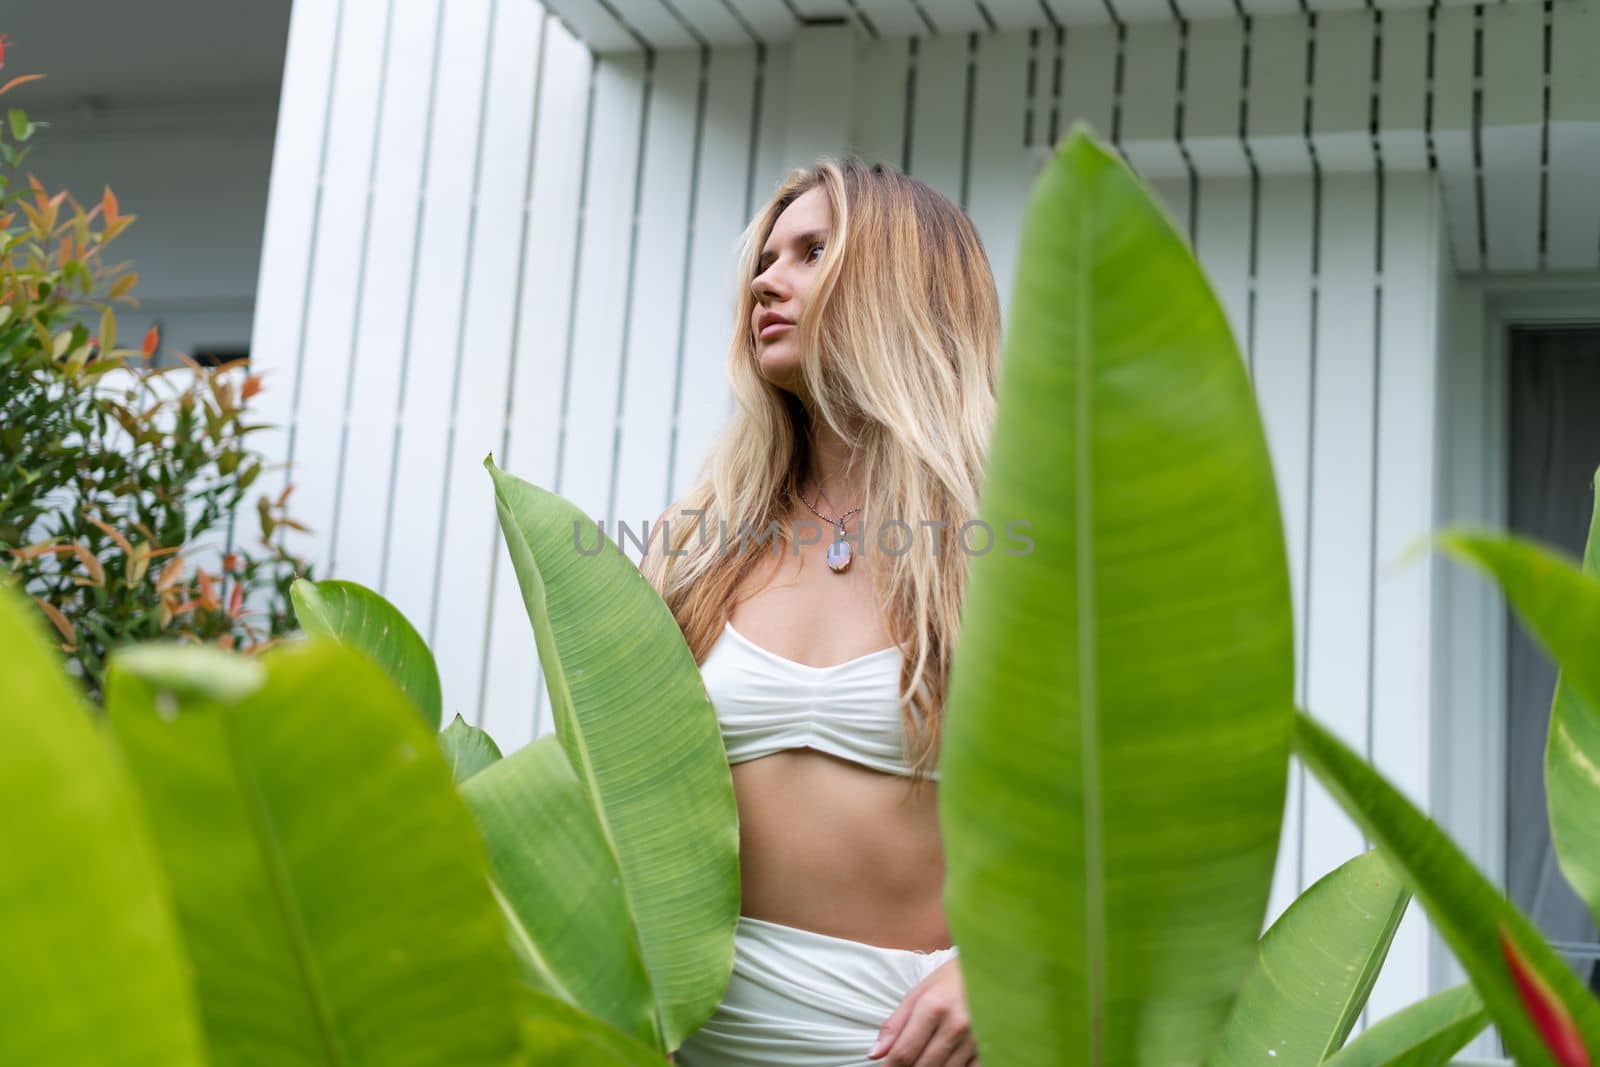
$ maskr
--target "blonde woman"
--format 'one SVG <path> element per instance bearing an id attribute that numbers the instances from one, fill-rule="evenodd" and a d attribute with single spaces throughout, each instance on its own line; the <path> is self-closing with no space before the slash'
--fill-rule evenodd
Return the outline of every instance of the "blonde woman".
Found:
<path id="1" fill-rule="evenodd" d="M 689 491 L 664 512 L 665 536 L 650 543 L 640 567 L 671 608 L 700 667 L 728 749 L 740 822 L 742 894 L 731 983 L 715 1015 L 675 1053 L 678 1067 L 963 1067 L 981 1062 L 970 1027 L 959 962 L 942 909 L 944 866 L 936 809 L 937 741 L 969 559 L 959 533 L 975 515 L 993 411 L 1001 319 L 995 285 L 981 239 L 961 209 L 932 188 L 887 166 L 825 156 L 809 168 L 793 171 L 745 231 L 728 371 L 738 407 Z"/>

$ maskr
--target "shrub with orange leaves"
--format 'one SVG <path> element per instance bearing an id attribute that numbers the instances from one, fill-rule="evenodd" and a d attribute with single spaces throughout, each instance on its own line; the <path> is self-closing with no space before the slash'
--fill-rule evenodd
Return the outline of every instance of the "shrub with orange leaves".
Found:
<path id="1" fill-rule="evenodd" d="M 247 405 L 263 385 L 243 367 L 207 368 L 178 353 L 177 363 L 156 366 L 160 335 L 152 328 L 137 348 L 117 347 L 116 304 L 133 304 L 137 276 L 128 264 L 108 263 L 104 249 L 135 220 L 107 187 L 89 208 L 64 191 L 50 192 L 22 168 L 42 124 L 11 107 L 0 124 L 0 468 L 0 575 L 33 597 L 92 698 L 99 697 L 106 654 L 119 643 L 162 636 L 209 642 L 245 652 L 263 647 L 295 628 L 287 587 L 310 568 L 272 541 L 278 526 L 299 527 L 286 511 L 289 491 L 257 500 L 261 549 L 248 550 L 235 543 L 235 519 L 266 461 L 249 447 L 247 435 L 264 427 L 246 421 Z M 38 76 L 22 75 L 0 84 L 0 96 Z M 0 69 L 8 41 L 0 36 Z"/>

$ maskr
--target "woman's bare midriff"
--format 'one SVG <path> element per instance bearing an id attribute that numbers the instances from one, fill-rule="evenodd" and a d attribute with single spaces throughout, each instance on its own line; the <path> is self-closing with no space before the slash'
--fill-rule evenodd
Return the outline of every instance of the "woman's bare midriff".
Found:
<path id="1" fill-rule="evenodd" d="M 942 905 L 944 862 L 937 817 L 937 782 L 927 781 L 912 792 L 907 776 L 886 773 L 808 748 L 795 748 L 733 765 L 732 775 L 740 822 L 742 915 L 885 947 L 932 952 L 952 944 Z M 875 601 L 865 556 L 840 575 L 825 566 L 826 534 L 820 544 L 803 546 L 798 558 L 790 548 L 748 578 L 736 596 L 732 625 L 744 636 L 777 655 L 824 667 L 889 646 L 892 642 Z"/>

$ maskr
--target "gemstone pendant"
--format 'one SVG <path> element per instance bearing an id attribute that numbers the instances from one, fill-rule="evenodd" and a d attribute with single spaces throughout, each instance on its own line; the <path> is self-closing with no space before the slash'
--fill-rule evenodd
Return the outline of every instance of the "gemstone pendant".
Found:
<path id="1" fill-rule="evenodd" d="M 850 542 L 843 540 L 836 540 L 828 547 L 826 561 L 828 566 L 836 573 L 843 573 L 850 564 L 852 556 Z"/>

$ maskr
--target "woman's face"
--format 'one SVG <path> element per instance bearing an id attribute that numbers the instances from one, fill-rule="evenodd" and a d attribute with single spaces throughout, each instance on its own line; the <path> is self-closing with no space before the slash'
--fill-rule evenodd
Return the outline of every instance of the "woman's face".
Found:
<path id="1" fill-rule="evenodd" d="M 831 211 L 825 194 L 821 187 L 813 187 L 791 202 L 775 222 L 762 251 L 751 287 L 755 300 L 750 324 L 761 374 L 773 384 L 797 392 L 802 388 L 799 370 L 799 351 L 795 325 L 800 319 L 831 224 Z"/>

